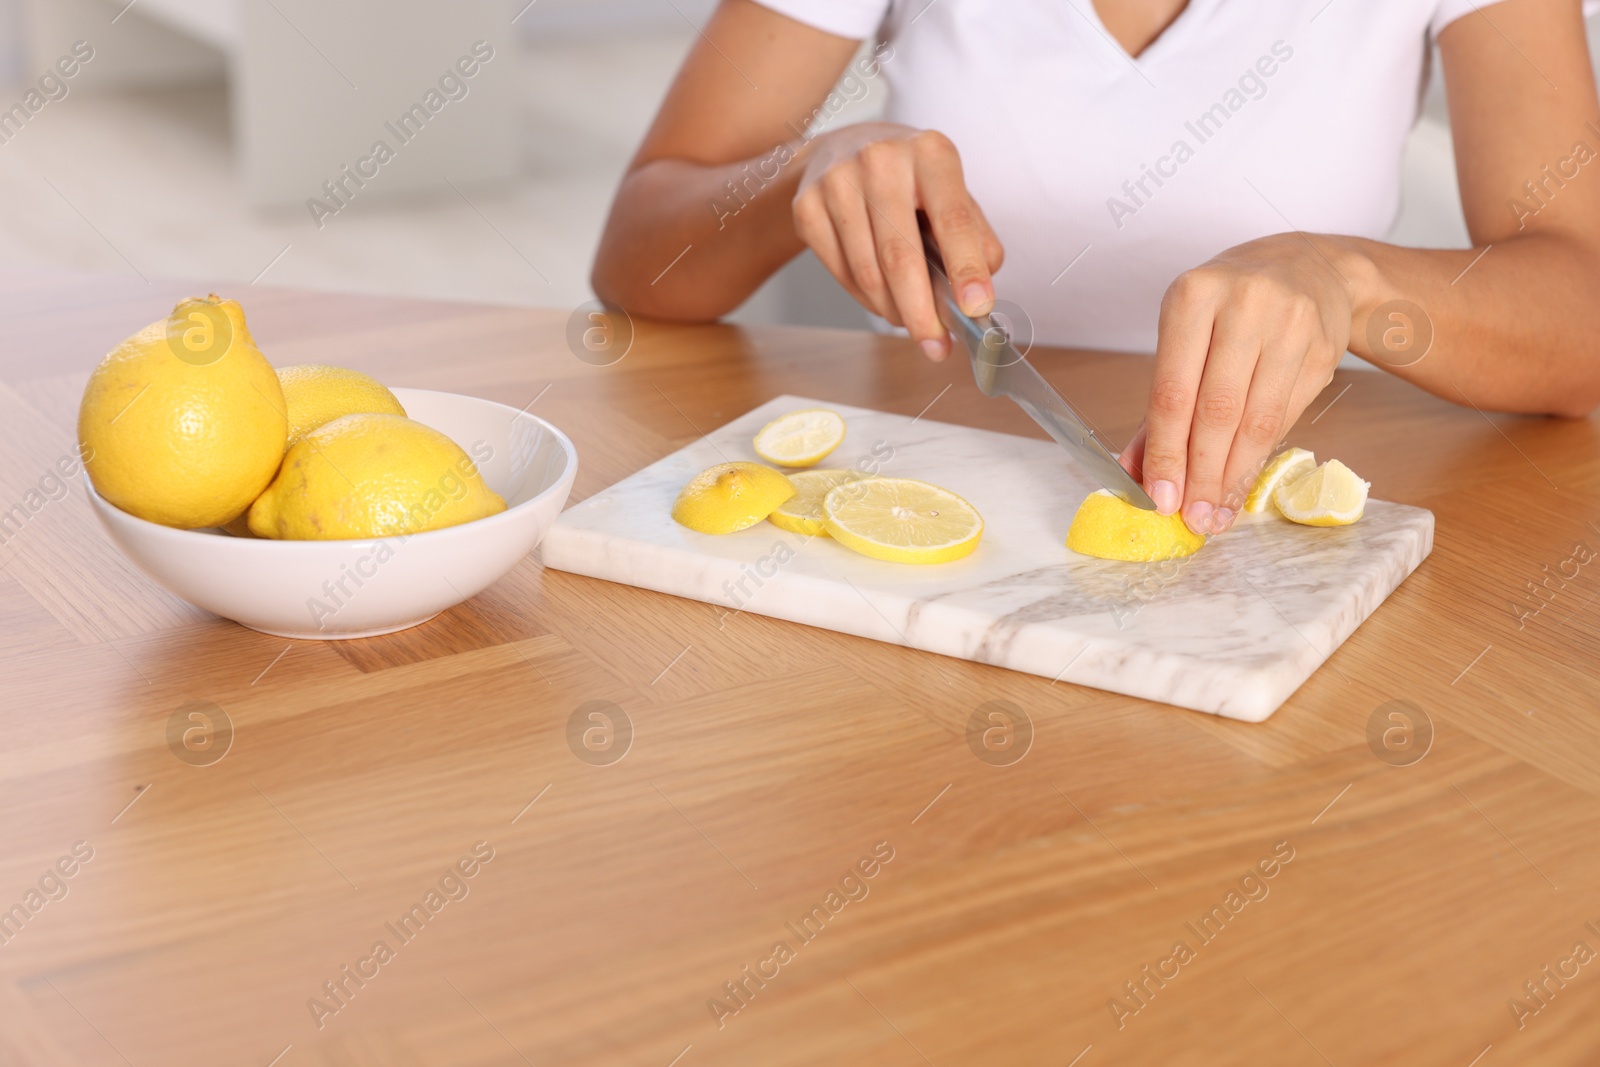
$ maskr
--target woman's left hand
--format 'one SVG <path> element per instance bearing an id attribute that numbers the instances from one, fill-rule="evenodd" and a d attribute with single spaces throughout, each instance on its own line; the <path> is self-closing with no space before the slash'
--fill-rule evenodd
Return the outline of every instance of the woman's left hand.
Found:
<path id="1" fill-rule="evenodd" d="M 1230 249 L 1175 279 L 1162 300 L 1154 375 L 1146 421 L 1122 455 L 1121 464 L 1143 484 L 1163 515 L 1180 510 L 1188 528 L 1199 534 L 1221 533 L 1231 525 L 1260 470 L 1303 411 L 1330 381 L 1350 339 L 1353 297 L 1350 283 L 1329 257 L 1342 254 L 1333 240 L 1289 232 L 1256 240 Z"/>

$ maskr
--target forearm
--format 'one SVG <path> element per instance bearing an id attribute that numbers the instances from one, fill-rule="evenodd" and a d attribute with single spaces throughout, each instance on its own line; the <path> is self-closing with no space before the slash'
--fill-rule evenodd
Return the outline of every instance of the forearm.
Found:
<path id="1" fill-rule="evenodd" d="M 592 285 L 601 298 L 646 316 L 695 321 L 715 319 L 735 308 L 779 268 L 804 248 L 795 232 L 791 208 L 808 146 L 799 142 L 778 146 L 756 158 L 728 164 L 708 165 L 667 157 L 642 164 L 626 176 L 617 193 L 593 268 Z"/>
<path id="2" fill-rule="evenodd" d="M 1600 405 L 1600 302 L 1592 296 L 1600 285 L 1600 251 L 1593 243 L 1549 232 L 1521 236 L 1493 244 L 1489 249 L 1435 250 L 1404 248 L 1364 239 L 1320 236 L 1314 239 L 1352 286 L 1351 352 L 1451 402 L 1488 410 L 1583 417 Z M 1424 355 L 1405 343 L 1407 329 L 1420 339 L 1431 328 L 1432 340 Z"/>

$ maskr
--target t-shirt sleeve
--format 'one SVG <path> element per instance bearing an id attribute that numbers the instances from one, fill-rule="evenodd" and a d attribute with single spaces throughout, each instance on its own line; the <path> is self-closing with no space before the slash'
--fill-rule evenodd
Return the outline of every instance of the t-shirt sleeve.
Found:
<path id="1" fill-rule="evenodd" d="M 1489 7 L 1503 0 L 1441 0 L 1429 27 L 1430 38 L 1435 40 L 1445 27 L 1459 18 L 1485 7 Z M 1583 0 L 1582 6 L 1584 17 L 1589 18 L 1600 12 L 1600 0 Z"/>
<path id="2" fill-rule="evenodd" d="M 858 40 L 868 39 L 876 34 L 889 9 L 891 0 L 755 0 L 761 5 L 804 24 L 833 35 Z"/>

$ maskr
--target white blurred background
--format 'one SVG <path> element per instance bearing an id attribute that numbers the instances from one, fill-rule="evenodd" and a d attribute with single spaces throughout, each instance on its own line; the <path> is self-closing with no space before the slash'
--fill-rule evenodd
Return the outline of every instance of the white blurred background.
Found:
<path id="1" fill-rule="evenodd" d="M 570 308 L 589 298 L 588 272 L 611 195 L 666 86 L 714 0 L 228 0 L 0 0 L 0 109 L 23 107 L 0 116 L 0 266 L 77 268 L 133 274 Z M 1405 206 L 1392 237 L 1404 244 L 1465 247 L 1442 95 L 1436 78 L 1406 159 Z M 384 128 L 416 102 L 481 38 L 495 53 L 397 153 L 319 228 L 304 203 L 379 138 L 398 143 Z M 776 277 L 734 317 L 738 321 L 864 326 L 868 320 L 807 256 Z M 70 79 L 58 78 L 28 100 L 79 40 L 95 51 Z M 834 121 L 873 117 L 884 102 L 879 88 Z"/>

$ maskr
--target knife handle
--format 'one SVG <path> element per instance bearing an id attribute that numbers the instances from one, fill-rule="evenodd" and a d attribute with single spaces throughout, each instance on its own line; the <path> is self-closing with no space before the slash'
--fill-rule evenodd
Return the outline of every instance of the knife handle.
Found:
<path id="1" fill-rule="evenodd" d="M 974 343 L 982 345 L 985 328 L 976 324 L 961 311 L 949 284 L 942 258 L 927 215 L 919 208 L 916 213 L 924 254 L 930 269 L 930 280 L 936 313 L 942 324 L 949 332 L 963 339 L 970 352 Z"/>
<path id="2" fill-rule="evenodd" d="M 928 217 L 923 209 L 918 209 L 916 215 L 924 253 L 931 267 L 935 269 L 941 275 L 946 275 L 945 267 Z"/>

